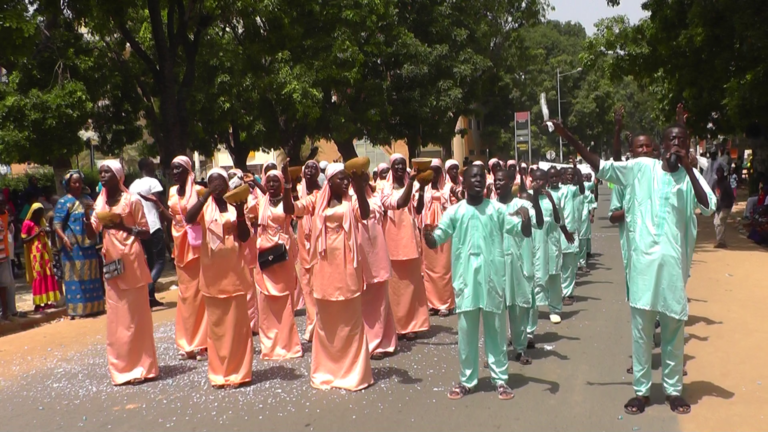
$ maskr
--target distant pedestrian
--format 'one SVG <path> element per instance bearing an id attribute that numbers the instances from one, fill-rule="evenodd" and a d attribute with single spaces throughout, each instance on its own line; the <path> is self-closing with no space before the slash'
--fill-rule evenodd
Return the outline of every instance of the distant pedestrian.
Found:
<path id="1" fill-rule="evenodd" d="M 717 241 L 715 248 L 727 248 L 725 236 L 726 226 L 727 221 L 735 201 L 735 194 L 731 186 L 730 180 L 726 177 L 724 168 L 720 166 L 716 170 L 717 180 L 715 184 L 715 190 L 718 198 L 714 221 Z"/>

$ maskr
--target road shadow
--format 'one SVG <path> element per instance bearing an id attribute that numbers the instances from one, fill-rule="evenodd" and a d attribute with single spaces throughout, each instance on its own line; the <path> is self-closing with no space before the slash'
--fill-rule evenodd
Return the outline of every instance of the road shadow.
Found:
<path id="1" fill-rule="evenodd" d="M 708 336 L 703 337 L 695 334 L 689 333 L 688 332 L 685 338 L 685 343 L 686 343 L 690 340 L 694 340 L 702 342 L 706 342 L 708 341 L 710 337 Z"/>
<path id="2" fill-rule="evenodd" d="M 156 381 L 162 381 L 171 380 L 177 377 L 190 373 L 195 370 L 198 369 L 197 362 L 187 360 L 179 363 L 162 365 L 159 366 L 159 375 Z"/>
<path id="3" fill-rule="evenodd" d="M 579 295 L 574 295 L 574 301 L 575 303 L 587 301 L 590 300 L 599 301 L 603 300 L 601 298 Z M 577 285 L 578 287 L 578 283 L 577 281 Z"/>
<path id="4" fill-rule="evenodd" d="M 421 383 L 423 379 L 411 376 L 410 372 L 406 370 L 390 366 L 385 366 L 381 367 L 373 367 L 372 371 L 375 382 L 379 382 L 395 378 L 399 384 L 411 385 Z"/>
<path id="5" fill-rule="evenodd" d="M 294 317 L 299 317 L 306 316 L 306 309 L 304 308 L 297 310 L 294 311 Z"/>
<path id="6" fill-rule="evenodd" d="M 274 365 L 276 366 L 271 366 L 265 369 L 254 370 L 253 373 L 254 379 L 251 381 L 253 385 L 273 381 L 296 381 L 305 378 L 305 375 L 298 373 L 296 369 L 282 365 Z"/>
<path id="7" fill-rule="evenodd" d="M 575 285 L 577 288 L 589 285 L 598 284 L 609 284 L 609 282 L 608 281 L 604 281 L 590 280 L 581 279 L 576 281 Z"/>
<path id="8" fill-rule="evenodd" d="M 535 349 L 530 349 L 526 350 L 526 354 L 534 361 L 544 360 L 551 357 L 554 357 L 562 361 L 568 361 L 571 359 L 566 355 L 562 354 L 557 351 L 553 349 L 548 350 L 543 347 L 543 344 L 539 344 L 537 340 L 537 344 Z"/>
<path id="9" fill-rule="evenodd" d="M 707 300 L 697 299 L 692 298 L 688 297 L 688 299 L 687 299 L 689 303 L 694 302 L 708 303 L 708 301 Z"/>
<path id="10" fill-rule="evenodd" d="M 707 397 L 711 397 L 728 400 L 733 399 L 736 394 L 720 386 L 708 381 L 694 381 L 684 385 L 684 397 L 691 405 L 695 405 L 705 398 Z"/>
<path id="11" fill-rule="evenodd" d="M 569 310 L 560 312 L 559 314 L 562 320 L 570 319 L 577 315 L 584 310 L 582 309 L 577 309 L 575 310 Z M 538 319 L 541 320 L 549 321 L 549 311 L 543 311 L 539 310 L 538 315 Z"/>
<path id="12" fill-rule="evenodd" d="M 581 340 L 579 337 L 575 337 L 563 335 L 555 332 L 548 332 L 540 334 L 535 336 L 536 343 L 542 343 L 546 344 L 550 343 L 554 343 L 562 340 L 577 341 Z"/>
<path id="13" fill-rule="evenodd" d="M 153 308 L 152 311 L 155 312 L 161 311 L 169 309 L 173 309 L 176 308 L 178 303 L 175 301 L 164 301 L 162 307 Z"/>
<path id="14" fill-rule="evenodd" d="M 557 382 L 534 377 L 522 374 L 511 373 L 508 380 L 510 388 L 514 391 L 515 390 L 520 389 L 531 384 L 540 384 L 548 387 L 542 390 L 554 395 L 558 393 L 560 389 L 560 384 Z"/>
<path id="15" fill-rule="evenodd" d="M 434 338 L 442 334 L 447 334 L 453 336 L 458 336 L 458 331 L 452 327 L 442 325 L 438 324 L 434 324 L 430 323 L 430 328 L 425 332 L 418 334 L 418 340 L 429 339 Z"/>
<path id="16" fill-rule="evenodd" d="M 707 325 L 720 325 L 724 323 L 721 321 L 716 321 L 706 317 L 694 315 L 689 315 L 688 319 L 686 323 L 686 327 L 691 327 L 696 325 L 700 323 L 703 323 Z"/>

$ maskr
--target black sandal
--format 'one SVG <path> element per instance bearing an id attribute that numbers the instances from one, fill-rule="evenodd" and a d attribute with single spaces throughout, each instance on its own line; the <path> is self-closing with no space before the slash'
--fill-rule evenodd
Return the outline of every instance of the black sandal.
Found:
<path id="1" fill-rule="evenodd" d="M 461 384 L 456 384 L 448 393 L 448 398 L 453 400 L 457 400 L 471 393 L 471 389 L 468 387 Z"/>
<path id="2" fill-rule="evenodd" d="M 673 412 L 679 415 L 685 415 L 691 413 L 691 405 L 684 399 L 680 396 L 666 396 L 666 403 L 670 408 Z"/>
<path id="3" fill-rule="evenodd" d="M 404 336 L 404 339 L 407 341 L 414 341 L 418 338 L 417 337 L 416 333 L 412 332 L 408 333 L 407 332 Z"/>
<path id="4" fill-rule="evenodd" d="M 631 366 L 626 370 L 627 374 L 633 374 L 633 366 Z"/>
<path id="5" fill-rule="evenodd" d="M 630 399 L 624 406 L 624 410 L 626 414 L 632 415 L 636 415 L 644 413 L 646 406 L 650 404 L 650 398 L 647 396 L 637 396 Z"/>
<path id="6" fill-rule="evenodd" d="M 521 364 L 522 365 L 531 365 L 532 363 L 532 359 L 523 353 L 522 352 L 518 352 L 515 357 L 515 360 Z"/>
<path id="7" fill-rule="evenodd" d="M 529 337 L 527 340 L 527 344 L 526 349 L 535 349 L 536 347 L 536 345 L 533 337 Z"/>

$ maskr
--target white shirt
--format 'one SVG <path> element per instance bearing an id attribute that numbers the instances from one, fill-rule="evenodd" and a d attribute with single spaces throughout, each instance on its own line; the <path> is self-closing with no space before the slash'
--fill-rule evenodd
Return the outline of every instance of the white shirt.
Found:
<path id="1" fill-rule="evenodd" d="M 147 196 L 163 191 L 163 187 L 157 179 L 150 177 L 144 177 L 134 181 L 131 185 L 129 189 L 130 192 L 140 198 L 139 194 Z M 149 229 L 150 233 L 162 228 L 159 212 L 154 204 L 145 200 L 142 197 L 142 202 L 145 215 L 148 221 Z"/>

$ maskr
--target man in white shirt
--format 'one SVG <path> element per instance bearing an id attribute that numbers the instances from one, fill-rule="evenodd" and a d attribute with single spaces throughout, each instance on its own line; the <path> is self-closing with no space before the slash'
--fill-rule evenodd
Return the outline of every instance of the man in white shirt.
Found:
<path id="1" fill-rule="evenodd" d="M 134 181 L 129 188 L 130 192 L 142 199 L 143 209 L 149 225 L 150 238 L 141 242 L 147 259 L 147 263 L 151 272 L 152 282 L 149 287 L 150 308 L 164 306 L 156 297 L 155 286 L 163 271 L 166 257 L 164 232 L 159 210 L 154 203 L 148 201 L 145 197 L 153 195 L 157 198 L 159 202 L 164 202 L 162 184 L 155 177 L 155 164 L 150 158 L 141 158 L 138 163 L 138 167 L 142 174 L 141 178 Z"/>

